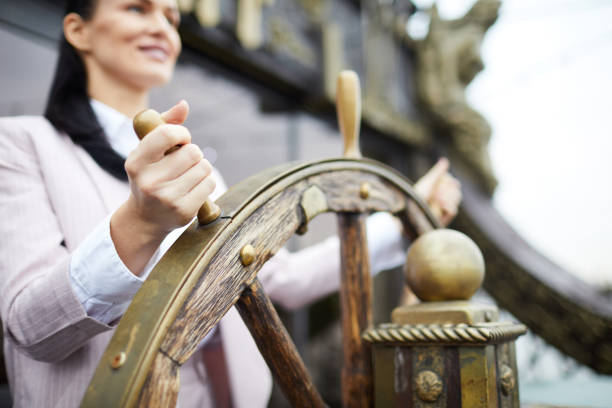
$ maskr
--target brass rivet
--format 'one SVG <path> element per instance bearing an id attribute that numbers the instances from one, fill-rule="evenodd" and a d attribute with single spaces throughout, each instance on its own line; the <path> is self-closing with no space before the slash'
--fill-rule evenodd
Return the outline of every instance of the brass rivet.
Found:
<path id="1" fill-rule="evenodd" d="M 361 198 L 364 199 L 365 199 L 369 198 L 371 186 L 370 185 L 368 182 L 365 182 L 361 184 L 359 193 Z"/>
<path id="2" fill-rule="evenodd" d="M 417 392 L 418 395 L 421 400 L 429 402 L 433 402 L 437 400 L 441 394 L 443 389 L 443 385 L 441 380 L 437 374 L 432 371 L 428 370 L 424 370 L 419 373 L 416 378 Z"/>
<path id="3" fill-rule="evenodd" d="M 513 370 L 507 365 L 503 363 L 501 370 L 500 381 L 503 394 L 507 396 L 514 390 L 515 386 L 515 380 Z"/>
<path id="4" fill-rule="evenodd" d="M 241 249 L 240 254 L 241 261 L 244 266 L 247 266 L 251 264 L 254 260 L 256 255 L 255 250 L 253 246 L 249 244 L 247 244 Z"/>
<path id="5" fill-rule="evenodd" d="M 113 357 L 111 361 L 111 367 L 114 369 L 118 369 L 123 366 L 126 360 L 126 353 L 124 352 L 120 352 Z"/>

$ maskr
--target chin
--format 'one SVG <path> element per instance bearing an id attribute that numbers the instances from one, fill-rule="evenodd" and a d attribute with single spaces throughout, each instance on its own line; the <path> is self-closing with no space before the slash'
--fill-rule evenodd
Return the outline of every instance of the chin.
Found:
<path id="1" fill-rule="evenodd" d="M 134 76 L 136 84 L 138 87 L 146 89 L 166 85 L 172 78 L 173 71 L 161 70 L 151 70 L 153 71 L 142 72 Z"/>

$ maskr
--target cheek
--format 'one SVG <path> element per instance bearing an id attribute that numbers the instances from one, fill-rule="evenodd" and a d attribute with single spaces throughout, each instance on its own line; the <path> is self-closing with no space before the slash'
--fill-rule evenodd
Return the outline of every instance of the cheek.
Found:
<path id="1" fill-rule="evenodd" d="M 94 34 L 95 35 L 93 44 L 95 48 L 91 51 L 109 62 L 114 63 L 120 62 L 119 58 L 123 57 L 124 59 L 126 53 L 130 50 L 130 38 L 134 35 L 124 28 L 122 29 L 117 25 L 113 25 L 111 21 L 104 24 L 99 24 Z"/>
<path id="2" fill-rule="evenodd" d="M 174 32 L 172 36 L 170 37 L 173 44 L 176 51 L 174 60 L 175 58 L 175 62 L 181 52 L 182 48 L 182 44 L 179 36 L 177 32 Z"/>

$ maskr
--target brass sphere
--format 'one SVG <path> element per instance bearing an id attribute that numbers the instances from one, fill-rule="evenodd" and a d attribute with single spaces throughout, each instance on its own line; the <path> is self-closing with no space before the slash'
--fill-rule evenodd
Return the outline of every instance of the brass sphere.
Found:
<path id="1" fill-rule="evenodd" d="M 424 234 L 414 241 L 408 251 L 404 272 L 409 285 L 418 298 L 424 301 L 468 300 L 480 287 L 483 281 L 485 269 L 483 256 L 476 244 L 463 233 L 448 229 L 437 229 Z"/>

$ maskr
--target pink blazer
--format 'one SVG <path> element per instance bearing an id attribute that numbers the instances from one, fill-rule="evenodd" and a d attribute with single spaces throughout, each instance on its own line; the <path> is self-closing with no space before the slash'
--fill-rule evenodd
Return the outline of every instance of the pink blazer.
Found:
<path id="1" fill-rule="evenodd" d="M 0 119 L 0 253 L 0 292 L 1 314 L 5 340 L 4 351 L 15 407 L 78 407 L 95 368 L 113 333 L 114 325 L 108 326 L 88 317 L 69 286 L 68 272 L 71 253 L 94 227 L 127 198 L 129 187 L 103 171 L 84 150 L 74 145 L 68 137 L 57 132 L 43 117 L 21 117 Z M 271 376 L 250 335 L 236 311 L 232 309 L 221 322 L 234 401 L 237 407 L 266 407 L 271 388 Z M 201 359 L 197 353 L 181 370 L 181 390 L 178 405 L 185 407 L 207 405 L 206 377 L 199 366 Z"/>

